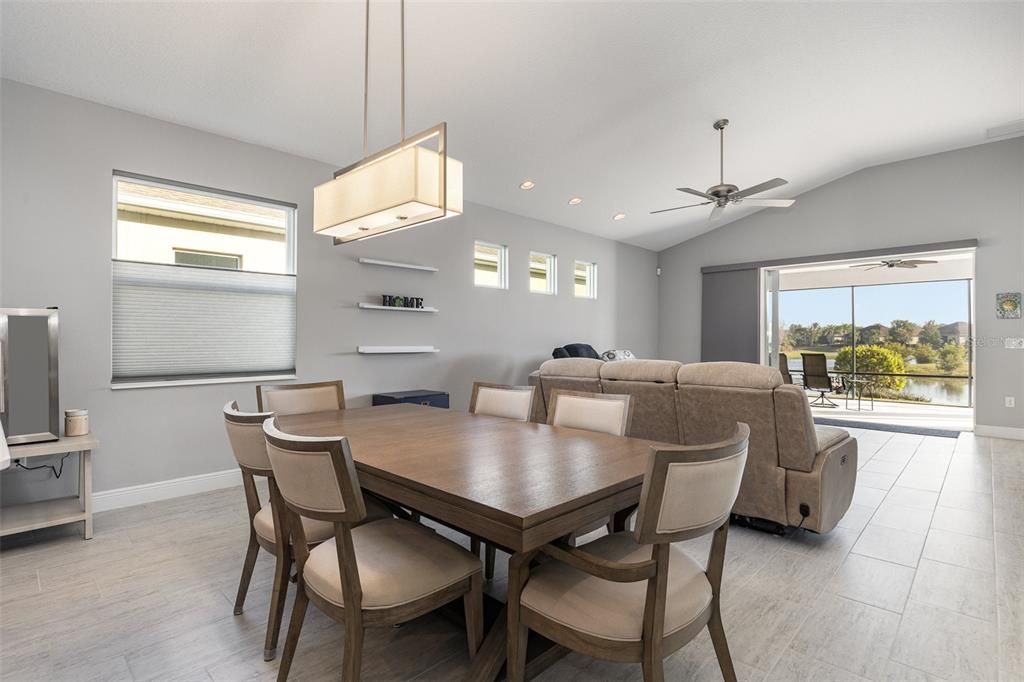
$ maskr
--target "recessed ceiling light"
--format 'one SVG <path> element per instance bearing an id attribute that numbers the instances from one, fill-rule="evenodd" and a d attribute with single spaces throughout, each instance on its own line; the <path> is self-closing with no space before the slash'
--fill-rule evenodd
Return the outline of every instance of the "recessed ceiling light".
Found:
<path id="1" fill-rule="evenodd" d="M 613 216 L 613 220 L 618 221 L 625 219 L 626 215 L 626 214 L 619 212 L 621 213 L 618 213 Z"/>
<path id="2" fill-rule="evenodd" d="M 522 182 L 519 186 L 521 190 L 525 190 L 526 191 L 531 190 L 535 187 L 535 183 L 531 180 L 527 179 Z"/>
<path id="3" fill-rule="evenodd" d="M 583 199 L 577 196 L 574 196 L 568 200 L 568 204 L 571 205 L 578 205 L 582 203 Z"/>

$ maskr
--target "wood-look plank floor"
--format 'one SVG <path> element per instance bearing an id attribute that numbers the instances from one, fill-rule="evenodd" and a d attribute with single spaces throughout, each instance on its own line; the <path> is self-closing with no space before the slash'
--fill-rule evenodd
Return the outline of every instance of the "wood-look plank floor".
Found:
<path id="1" fill-rule="evenodd" d="M 962 435 L 959 440 L 854 430 L 860 442 L 860 476 L 854 504 L 838 529 L 824 536 L 797 533 L 781 538 L 735 527 L 731 530 L 723 590 L 723 617 L 739 676 L 744 680 L 1024 680 L 1024 443 Z M 261 656 L 273 561 L 261 552 L 243 616 L 231 615 L 246 538 L 245 507 L 241 489 L 230 489 L 95 515 L 95 539 L 83 543 L 75 527 L 50 529 L 5 539 L 0 554 L 0 676 L 5 682 L 49 680 L 229 680 L 274 679 L 277 663 L 264 663 Z M 460 680 L 468 665 L 462 630 L 448 620 L 432 614 L 400 627 L 368 632 L 364 652 L 364 680 Z M 338 679 L 344 638 L 338 626 L 311 607 L 293 669 L 294 680 Z M 640 666 L 608 663 L 570 654 L 541 675 L 542 680 L 640 680 Z M 703 635 L 666 661 L 666 679 L 721 680 L 709 638 Z M 488 589 L 504 596 L 504 557 L 499 554 L 498 576 Z M 687 550 L 703 561 L 708 542 L 687 542 Z"/>

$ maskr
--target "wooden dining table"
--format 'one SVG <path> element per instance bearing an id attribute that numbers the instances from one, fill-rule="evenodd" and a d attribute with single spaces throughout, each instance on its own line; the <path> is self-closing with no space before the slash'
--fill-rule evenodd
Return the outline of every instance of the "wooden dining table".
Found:
<path id="1" fill-rule="evenodd" d="M 620 528 L 625 521 L 624 511 L 637 504 L 652 445 L 666 445 L 652 441 L 410 404 L 399 404 L 279 417 L 278 424 L 283 432 L 307 436 L 345 436 L 349 442 L 362 488 L 511 552 L 509 581 L 521 579 L 514 571 L 529 571 L 529 565 L 515 559 L 601 519 L 612 517 Z M 505 613 L 499 613 L 474 660 L 468 678 L 474 680 L 494 680 L 506 659 Z M 530 665 L 534 671 L 545 664 L 540 658 Z"/>

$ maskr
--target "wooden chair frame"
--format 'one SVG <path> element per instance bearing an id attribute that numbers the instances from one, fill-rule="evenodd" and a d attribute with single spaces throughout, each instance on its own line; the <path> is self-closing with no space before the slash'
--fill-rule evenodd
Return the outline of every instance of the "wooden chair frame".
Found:
<path id="1" fill-rule="evenodd" d="M 280 504 L 272 507 L 288 532 L 295 555 L 298 577 L 298 587 L 278 675 L 279 682 L 287 680 L 309 602 L 313 602 L 320 610 L 345 627 L 345 643 L 342 678 L 346 682 L 354 682 L 360 678 L 364 632 L 366 627 L 395 625 L 423 615 L 459 598 L 463 599 L 470 657 L 475 655 L 483 639 L 482 575 L 478 572 L 440 591 L 392 608 L 363 609 L 358 565 L 351 534 L 352 527 L 365 518 L 366 511 L 348 441 L 345 437 L 292 439 L 276 429 L 272 419 L 264 423 L 265 438 L 271 445 L 294 452 L 321 453 L 328 451 L 342 496 L 344 511 L 327 511 L 309 508 L 296 501 L 288 499 L 275 487 Z M 305 586 L 303 570 L 310 553 L 299 515 L 333 522 L 344 605 L 340 606 L 324 599 Z"/>
<path id="2" fill-rule="evenodd" d="M 557 408 L 557 401 L 560 396 L 571 396 L 603 400 L 624 402 L 626 406 L 620 425 L 620 435 L 625 436 L 629 431 L 632 422 L 634 403 L 629 394 L 616 394 L 596 393 L 555 388 L 550 392 L 547 424 L 553 426 Z"/>
<path id="3" fill-rule="evenodd" d="M 521 386 L 482 382 L 474 382 L 468 412 L 476 414 L 477 401 L 480 388 L 489 388 L 502 390 L 526 392 L 530 393 L 530 411 L 525 421 L 529 421 L 536 398 L 536 386 Z M 479 538 L 471 536 L 471 546 L 470 551 L 478 556 L 482 544 L 485 551 L 484 573 L 485 579 L 489 581 L 493 579 L 496 559 L 496 548 L 493 544 L 484 542 Z"/>
<path id="4" fill-rule="evenodd" d="M 729 524 L 729 513 L 701 526 L 670 532 L 656 531 L 666 485 L 669 464 L 714 461 L 735 455 L 748 447 L 749 427 L 739 423 L 734 435 L 726 441 L 704 446 L 681 446 L 669 449 L 653 449 L 645 477 L 634 535 L 638 543 L 651 545 L 651 559 L 631 563 L 610 561 L 562 543 L 549 544 L 535 551 L 516 555 L 510 567 L 508 590 L 508 681 L 521 682 L 525 679 L 526 645 L 530 629 L 572 650 L 601 659 L 642 664 L 644 681 L 660 682 L 664 679 L 663 659 L 689 642 L 707 626 L 725 682 L 735 682 L 736 676 L 720 614 L 721 583 Z M 528 564 L 539 553 L 598 578 L 615 582 L 647 582 L 642 633 L 640 641 L 612 640 L 575 630 L 521 604 L 522 591 L 529 579 Z M 663 631 L 671 543 L 703 536 L 714 532 L 705 572 L 712 589 L 712 601 L 689 625 L 666 636 Z"/>
<path id="5" fill-rule="evenodd" d="M 304 389 L 334 386 L 337 391 L 337 396 L 339 409 L 344 409 L 346 404 L 344 391 L 343 380 L 332 380 L 330 381 L 315 382 L 296 384 L 277 384 L 263 385 L 261 384 L 256 386 L 257 403 L 257 408 L 260 412 L 264 411 L 265 394 L 276 391 L 300 390 Z"/>

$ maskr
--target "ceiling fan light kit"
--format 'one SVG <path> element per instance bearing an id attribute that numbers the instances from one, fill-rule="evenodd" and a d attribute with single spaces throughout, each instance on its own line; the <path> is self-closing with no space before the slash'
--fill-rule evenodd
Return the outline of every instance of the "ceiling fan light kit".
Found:
<path id="1" fill-rule="evenodd" d="M 401 4 L 401 142 L 372 155 L 368 153 L 369 20 L 370 1 L 366 0 L 365 34 L 363 160 L 336 172 L 333 179 L 314 188 L 313 226 L 316 233 L 333 237 L 335 245 L 375 237 L 463 213 L 463 171 L 461 163 L 447 155 L 447 130 L 444 122 L 407 138 L 405 127 L 405 1 Z M 424 145 L 436 142 L 436 150 Z"/>
<path id="2" fill-rule="evenodd" d="M 742 190 L 738 186 L 724 182 L 724 130 L 729 124 L 729 120 L 724 118 L 714 122 L 713 127 L 720 134 L 720 182 L 704 191 L 686 187 L 677 188 L 678 191 L 696 196 L 706 200 L 698 203 L 652 211 L 651 214 L 656 214 L 694 207 L 714 204 L 709 216 L 710 221 L 717 220 L 728 205 L 744 203 L 749 206 L 782 208 L 791 206 L 796 201 L 792 199 L 749 199 L 753 195 L 785 185 L 788 181 L 781 178 L 776 178 Z"/>

